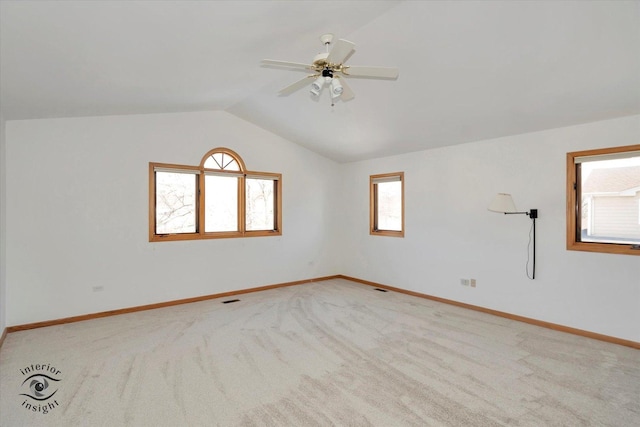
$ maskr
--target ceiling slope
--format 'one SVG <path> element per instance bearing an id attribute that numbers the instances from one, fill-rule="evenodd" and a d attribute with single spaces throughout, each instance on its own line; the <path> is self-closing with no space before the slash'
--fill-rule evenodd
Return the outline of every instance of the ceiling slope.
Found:
<path id="1" fill-rule="evenodd" d="M 346 162 L 565 126 L 640 113 L 640 1 L 545 2 L 467 1 L 450 2 L 384 1 L 229 1 L 193 2 L 167 1 L 125 2 L 105 1 L 31 2 L 1 1 L 0 6 L 0 101 L 4 120 L 208 110 L 224 110 L 336 161 Z M 318 36 L 328 32 L 356 43 L 356 50 L 347 63 L 351 65 L 398 66 L 401 74 L 396 81 L 353 79 L 348 81 L 356 96 L 352 101 L 331 104 L 327 93 L 314 101 L 306 88 L 282 98 L 277 92 L 305 74 L 259 66 L 262 58 L 311 63 L 314 55 L 324 50 Z"/>

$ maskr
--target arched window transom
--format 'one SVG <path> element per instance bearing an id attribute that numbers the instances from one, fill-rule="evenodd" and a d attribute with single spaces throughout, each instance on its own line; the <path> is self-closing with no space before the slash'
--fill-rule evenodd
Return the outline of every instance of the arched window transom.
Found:
<path id="1" fill-rule="evenodd" d="M 203 168 L 206 169 L 228 171 L 235 171 L 244 172 L 245 168 L 244 163 L 237 153 L 225 148 L 216 148 L 205 154 L 201 163 Z"/>

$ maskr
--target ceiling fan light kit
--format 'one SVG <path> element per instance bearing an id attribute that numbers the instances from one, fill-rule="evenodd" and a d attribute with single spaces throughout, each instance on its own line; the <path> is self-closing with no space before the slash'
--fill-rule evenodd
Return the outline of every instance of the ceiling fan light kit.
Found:
<path id="1" fill-rule="evenodd" d="M 319 96 L 321 91 L 324 86 L 325 82 L 325 78 L 321 76 L 320 75 L 311 85 L 311 90 L 310 90 L 312 95 Z"/>
<path id="2" fill-rule="evenodd" d="M 338 78 L 336 78 L 331 80 L 331 94 L 332 98 L 339 98 L 340 96 L 343 92 L 343 88 Z"/>
<path id="3" fill-rule="evenodd" d="M 263 65 L 281 67 L 288 69 L 292 69 L 313 71 L 314 73 L 278 91 L 282 97 L 288 95 L 307 85 L 310 78 L 314 79 L 311 85 L 310 92 L 312 96 L 319 97 L 325 85 L 330 85 L 330 96 L 332 103 L 337 100 L 348 101 L 356 96 L 345 81 L 345 77 L 353 77 L 395 80 L 398 76 L 398 69 L 394 67 L 348 66 L 343 64 L 354 50 L 355 44 L 340 38 L 330 50 L 330 46 L 333 40 L 333 34 L 323 34 L 320 39 L 326 48 L 326 52 L 317 54 L 310 65 L 302 63 L 267 59 L 262 61 Z"/>

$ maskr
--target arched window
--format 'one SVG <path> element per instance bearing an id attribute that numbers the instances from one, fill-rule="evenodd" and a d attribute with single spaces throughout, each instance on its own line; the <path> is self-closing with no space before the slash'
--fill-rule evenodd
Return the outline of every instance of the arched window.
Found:
<path id="1" fill-rule="evenodd" d="M 158 241 L 281 235 L 281 175 L 276 173 L 254 172 L 248 171 L 241 157 L 230 149 L 221 147 L 211 150 L 205 154 L 198 167 L 169 164 L 150 163 L 149 241 Z"/>
<path id="2" fill-rule="evenodd" d="M 244 163 L 240 157 L 234 152 L 225 148 L 217 148 L 206 153 L 201 162 L 201 167 L 206 169 L 230 171 L 237 171 L 244 172 L 245 168 Z"/>

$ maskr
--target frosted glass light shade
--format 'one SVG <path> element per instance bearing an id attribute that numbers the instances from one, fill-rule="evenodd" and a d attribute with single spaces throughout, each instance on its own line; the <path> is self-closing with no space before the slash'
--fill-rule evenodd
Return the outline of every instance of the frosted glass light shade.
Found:
<path id="1" fill-rule="evenodd" d="M 340 96 L 343 92 L 343 88 L 340 82 L 337 78 L 333 78 L 331 84 L 331 88 L 332 98 L 336 98 Z"/>
<path id="2" fill-rule="evenodd" d="M 324 86 L 325 82 L 325 79 L 321 76 L 320 76 L 312 83 L 310 92 L 315 96 L 319 96 L 320 92 Z"/>
<path id="3" fill-rule="evenodd" d="M 517 212 L 514 202 L 511 195 L 506 193 L 498 193 L 489 206 L 488 209 L 490 211 L 502 213 L 512 213 Z"/>

